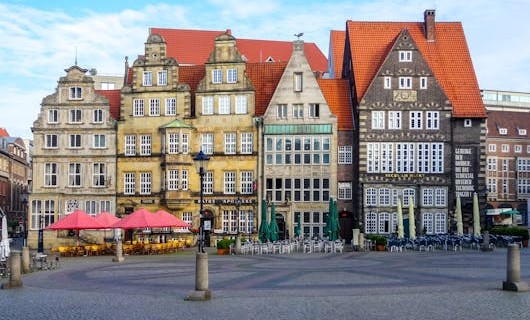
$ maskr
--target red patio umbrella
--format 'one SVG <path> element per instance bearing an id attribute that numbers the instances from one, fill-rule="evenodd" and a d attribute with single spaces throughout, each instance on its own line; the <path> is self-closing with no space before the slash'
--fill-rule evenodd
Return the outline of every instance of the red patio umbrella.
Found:
<path id="1" fill-rule="evenodd" d="M 191 227 L 190 225 L 181 219 L 171 214 L 164 210 L 158 210 L 155 214 L 159 220 L 160 226 L 161 227 L 172 227 L 187 228 Z"/>
<path id="2" fill-rule="evenodd" d="M 50 230 L 76 230 L 77 236 L 77 245 L 79 245 L 79 230 L 90 229 L 103 229 L 106 227 L 98 221 L 93 217 L 81 210 L 75 210 L 75 211 L 65 216 L 65 217 L 50 225 L 45 229 Z"/>
<path id="3" fill-rule="evenodd" d="M 134 229 L 160 227 L 160 222 L 158 222 L 157 216 L 144 208 L 140 208 L 112 225 L 111 228 Z"/>
<path id="4" fill-rule="evenodd" d="M 121 220 L 121 219 L 112 214 L 108 212 L 101 212 L 95 216 L 95 219 L 101 223 L 106 228 L 112 228 L 112 225 L 116 223 Z"/>

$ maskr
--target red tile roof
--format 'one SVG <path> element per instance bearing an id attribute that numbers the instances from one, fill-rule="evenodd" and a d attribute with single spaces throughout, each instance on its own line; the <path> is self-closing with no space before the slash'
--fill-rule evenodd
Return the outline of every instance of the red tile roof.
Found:
<path id="1" fill-rule="evenodd" d="M 335 74 L 335 78 L 341 78 L 342 74 L 343 59 L 345 43 L 346 31 L 332 30 L 330 32 L 330 41 L 331 47 L 330 45 L 331 56 L 333 60 L 334 66 L 333 64 L 333 69 Z"/>
<path id="2" fill-rule="evenodd" d="M 191 30 L 177 29 L 150 28 L 150 34 L 158 34 L 165 38 L 167 45 L 167 56 L 175 58 L 180 65 L 187 64 L 195 65 L 204 64 L 208 59 L 210 54 L 214 48 L 214 38 L 228 31 Z M 246 57 L 248 62 L 252 63 L 257 62 L 265 62 L 270 56 L 277 62 L 289 61 L 292 51 L 292 42 L 288 41 L 245 39 L 235 38 L 239 52 Z M 327 69 L 327 59 L 315 43 L 306 43 L 304 45 L 305 54 L 313 71 L 325 72 Z"/>
<path id="3" fill-rule="evenodd" d="M 191 107 L 190 113 L 191 112 L 190 116 L 195 116 L 195 95 L 196 89 L 198 85 L 205 75 L 205 69 L 204 65 L 199 65 L 195 66 L 179 66 L 179 78 L 178 83 L 186 83 L 190 86 L 191 94 L 191 104 L 190 109 Z"/>
<path id="4" fill-rule="evenodd" d="M 0 136 L 5 137 L 9 137 L 9 134 L 5 128 L 1 128 L 0 126 Z"/>
<path id="5" fill-rule="evenodd" d="M 498 111 L 488 111 L 487 128 L 488 129 L 487 136 L 489 138 L 504 138 L 502 139 L 511 138 L 528 139 L 530 136 L 530 112 L 520 112 Z M 500 128 L 507 128 L 507 134 L 501 135 L 499 131 Z M 526 129 L 526 135 L 519 135 L 519 129 Z"/>
<path id="6" fill-rule="evenodd" d="M 486 117 L 486 111 L 481 98 L 478 84 L 462 26 L 459 22 L 435 22 L 436 40 L 428 43 L 424 35 L 423 22 L 361 22 L 347 21 L 347 29 L 353 63 L 354 75 L 358 101 L 361 100 L 371 82 L 398 34 L 404 29 L 408 29 L 419 50 L 423 55 L 453 106 L 453 116 L 461 118 L 481 118 Z"/>
<path id="7" fill-rule="evenodd" d="M 97 94 L 99 94 L 105 97 L 109 102 L 110 108 L 110 112 L 111 116 L 115 119 L 118 119 L 120 115 L 120 108 L 121 90 L 117 89 L 115 90 L 95 90 Z"/>
<path id="8" fill-rule="evenodd" d="M 282 76 L 288 62 L 279 62 L 277 63 L 246 63 L 246 73 L 255 90 L 255 114 L 258 116 L 263 116 L 275 91 L 280 79 Z"/>
<path id="9" fill-rule="evenodd" d="M 353 130 L 352 105 L 351 107 L 350 100 L 349 87 L 348 80 L 344 79 L 317 79 L 318 83 L 332 113 L 337 116 L 338 130 Z"/>

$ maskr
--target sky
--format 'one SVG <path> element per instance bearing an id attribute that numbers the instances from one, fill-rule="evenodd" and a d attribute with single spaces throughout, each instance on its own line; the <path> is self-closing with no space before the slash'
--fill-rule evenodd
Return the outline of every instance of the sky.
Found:
<path id="1" fill-rule="evenodd" d="M 11 136 L 33 139 L 31 128 L 39 115 L 42 99 L 55 92 L 58 80 L 76 60 L 79 66 L 87 69 L 96 68 L 101 75 L 123 75 L 124 57 L 128 56 L 131 63 L 144 49 L 150 27 L 208 30 L 232 30 L 232 35 L 238 38 L 293 41 L 295 33 L 303 32 L 302 41 L 316 43 L 327 58 L 330 30 L 345 30 L 346 21 L 423 21 L 423 12 L 427 9 L 436 9 L 436 21 L 457 21 L 462 23 L 478 80 L 480 89 L 530 92 L 530 1 L 524 0 L 342 0 L 331 1 L 299 0 L 209 0 L 202 1 L 98 0 L 32 0 L 0 1 L 0 122 Z"/>

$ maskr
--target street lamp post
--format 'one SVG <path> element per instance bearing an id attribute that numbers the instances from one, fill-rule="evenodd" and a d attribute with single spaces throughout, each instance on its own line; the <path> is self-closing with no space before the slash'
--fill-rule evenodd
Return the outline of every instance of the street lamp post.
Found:
<path id="1" fill-rule="evenodd" d="M 43 238 L 43 228 L 44 220 L 41 213 L 40 215 L 39 213 L 39 220 L 38 225 L 39 223 L 38 236 L 38 243 L 37 252 L 39 253 L 43 253 L 44 249 Z"/>
<path id="2" fill-rule="evenodd" d="M 236 235 L 235 252 L 236 254 L 240 254 L 241 252 L 241 247 L 240 228 L 240 210 L 241 200 L 239 196 L 238 196 L 236 200 L 236 206 L 237 222 L 237 226 L 236 230 L 237 234 Z"/>
<path id="3" fill-rule="evenodd" d="M 202 150 L 193 158 L 195 166 L 200 177 L 200 212 L 199 237 L 198 250 L 196 254 L 196 273 L 195 290 L 185 299 L 192 301 L 201 301 L 210 300 L 211 296 L 211 293 L 208 287 L 208 256 L 204 249 L 204 222 L 203 199 L 203 180 L 207 167 L 209 157 L 204 154 Z"/>

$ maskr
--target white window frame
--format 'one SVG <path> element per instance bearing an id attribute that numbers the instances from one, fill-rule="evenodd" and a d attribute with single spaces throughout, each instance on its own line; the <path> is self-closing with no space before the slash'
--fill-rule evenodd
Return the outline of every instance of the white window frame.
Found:
<path id="1" fill-rule="evenodd" d="M 150 135 L 140 135 L 140 155 L 145 156 L 151 155 L 152 151 L 152 136 Z"/>
<path id="2" fill-rule="evenodd" d="M 424 188 L 422 191 L 422 206 L 427 207 L 433 207 L 434 205 L 434 189 L 430 188 Z"/>
<path id="3" fill-rule="evenodd" d="M 420 77 L 419 80 L 419 88 L 422 89 L 427 89 L 428 82 L 428 78 L 426 77 Z"/>
<path id="4" fill-rule="evenodd" d="M 227 69 L 227 83 L 237 83 L 238 78 L 237 69 Z"/>
<path id="5" fill-rule="evenodd" d="M 247 114 L 248 112 L 248 107 L 247 96 L 245 95 L 236 95 L 235 98 L 235 113 L 238 114 Z"/>
<path id="6" fill-rule="evenodd" d="M 132 156 L 136 155 L 136 136 L 134 135 L 125 135 L 124 139 L 125 155 L 126 156 Z"/>
<path id="7" fill-rule="evenodd" d="M 167 74 L 168 76 L 167 70 L 159 70 L 157 73 L 157 85 L 160 86 L 166 86 L 168 83 L 168 79 Z"/>
<path id="8" fill-rule="evenodd" d="M 303 73 L 301 72 L 294 72 L 293 75 L 293 91 L 296 92 L 302 92 L 303 90 Z"/>
<path id="9" fill-rule="evenodd" d="M 140 116 L 144 116 L 145 111 L 144 106 L 144 100 L 142 99 L 133 99 L 133 116 L 136 117 Z"/>
<path id="10" fill-rule="evenodd" d="M 179 170 L 173 169 L 169 169 L 167 173 L 167 190 L 170 191 L 178 190 L 179 188 Z"/>
<path id="11" fill-rule="evenodd" d="M 293 119 L 303 119 L 304 111 L 304 105 L 300 103 L 297 103 L 292 105 L 293 111 Z"/>
<path id="12" fill-rule="evenodd" d="M 372 125 L 372 129 L 385 129 L 385 111 L 372 111 L 371 113 Z"/>
<path id="13" fill-rule="evenodd" d="M 103 115 L 104 111 L 101 109 L 94 109 L 93 112 L 93 123 L 103 123 Z"/>
<path id="14" fill-rule="evenodd" d="M 240 153 L 243 154 L 252 154 L 253 152 L 253 133 L 251 132 L 242 132 L 240 138 L 240 145 L 241 143 L 240 149 Z"/>
<path id="15" fill-rule="evenodd" d="M 152 176 L 151 172 L 141 172 L 140 175 L 140 194 L 144 195 L 148 195 L 151 194 L 152 190 Z"/>
<path id="16" fill-rule="evenodd" d="M 160 99 L 158 98 L 153 98 L 149 100 L 149 116 L 160 116 Z"/>
<path id="17" fill-rule="evenodd" d="M 136 191 L 136 186 L 135 173 L 131 172 L 125 172 L 124 175 L 124 194 L 127 195 L 134 195 Z"/>
<path id="18" fill-rule="evenodd" d="M 222 69 L 212 69 L 211 73 L 212 77 L 212 83 L 215 84 L 221 84 L 222 82 L 222 77 L 223 79 L 222 72 L 223 74 Z"/>
<path id="19" fill-rule="evenodd" d="M 365 205 L 368 206 L 376 206 L 377 204 L 377 189 L 373 188 L 366 188 L 365 193 Z"/>
<path id="20" fill-rule="evenodd" d="M 392 130 L 401 129 L 402 117 L 402 112 L 400 111 L 389 111 L 388 114 L 388 129 L 394 129 Z"/>
<path id="21" fill-rule="evenodd" d="M 57 185 L 58 169 L 58 164 L 56 163 L 45 163 L 44 170 L 44 186 L 47 187 L 56 187 Z"/>
<path id="22" fill-rule="evenodd" d="M 515 145 L 514 148 L 514 152 L 517 153 L 522 153 L 522 145 Z"/>
<path id="23" fill-rule="evenodd" d="M 223 190 L 224 194 L 235 194 L 236 192 L 236 172 L 234 171 L 227 171 L 222 175 L 224 176 L 223 185 Z"/>
<path id="24" fill-rule="evenodd" d="M 214 137 L 213 133 L 205 133 L 201 134 L 201 150 L 202 150 L 204 154 L 206 154 L 210 155 L 214 153 Z"/>
<path id="25" fill-rule="evenodd" d="M 339 145 L 338 148 L 338 164 L 352 164 L 352 157 L 353 149 L 352 145 Z"/>
<path id="26" fill-rule="evenodd" d="M 83 91 L 81 87 L 74 86 L 69 88 L 69 100 L 82 100 L 83 98 Z"/>
<path id="27" fill-rule="evenodd" d="M 93 137 L 93 148 L 103 149 L 107 147 L 106 142 L 106 135 L 104 134 L 94 134 Z"/>
<path id="28" fill-rule="evenodd" d="M 143 71 L 142 76 L 142 85 L 145 86 L 152 86 L 153 83 L 152 78 L 152 71 Z"/>
<path id="29" fill-rule="evenodd" d="M 69 148 L 72 149 L 78 149 L 82 148 L 82 139 L 81 134 L 70 134 L 69 137 Z"/>
<path id="30" fill-rule="evenodd" d="M 472 127 L 472 119 L 464 119 L 464 127 Z"/>
<path id="31" fill-rule="evenodd" d="M 177 111 L 176 98 L 166 98 L 165 101 L 165 115 L 168 116 L 172 116 L 176 115 Z"/>
<path id="32" fill-rule="evenodd" d="M 230 114 L 231 109 L 230 96 L 228 95 L 222 95 L 218 97 L 218 114 L 220 114 L 225 115 Z"/>
<path id="33" fill-rule="evenodd" d="M 58 148 L 58 135 L 56 134 L 46 134 L 45 137 L 45 148 L 48 149 L 54 149 Z"/>
<path id="34" fill-rule="evenodd" d="M 276 115 L 277 119 L 287 119 L 287 104 L 278 104 L 276 107 L 277 112 Z"/>
<path id="35" fill-rule="evenodd" d="M 70 109 L 69 112 L 69 123 L 75 124 L 73 123 L 76 123 L 77 124 L 82 122 L 82 110 L 80 109 Z"/>
<path id="36" fill-rule="evenodd" d="M 435 188 L 435 198 L 434 205 L 437 207 L 445 207 L 447 204 L 447 193 L 445 188 Z"/>
<path id="37" fill-rule="evenodd" d="M 391 89 L 392 87 L 392 77 L 388 76 L 384 76 L 386 77 L 383 77 L 383 88 L 386 89 Z"/>
<path id="38" fill-rule="evenodd" d="M 235 132 L 224 133 L 224 153 L 227 154 L 236 154 L 236 146 L 237 140 L 236 142 L 237 137 Z"/>
<path id="39" fill-rule="evenodd" d="M 412 89 L 412 77 L 399 77 L 399 89 Z"/>
<path id="40" fill-rule="evenodd" d="M 241 171 L 240 174 L 240 190 L 241 194 L 253 194 L 254 190 L 254 181 L 253 172 L 251 171 Z"/>
<path id="41" fill-rule="evenodd" d="M 81 181 L 82 175 L 82 170 L 81 163 L 69 163 L 68 168 L 68 187 L 81 187 L 82 183 Z"/>
<path id="42" fill-rule="evenodd" d="M 501 152 L 506 153 L 507 153 L 510 151 L 510 147 L 509 144 L 502 144 L 501 147 Z"/>
<path id="43" fill-rule="evenodd" d="M 408 50 L 400 50 L 399 53 L 399 62 L 412 62 L 412 51 Z"/>
<path id="44" fill-rule="evenodd" d="M 439 129 L 439 112 L 437 111 L 427 111 L 426 114 L 426 123 L 425 123 L 427 131 L 428 130 L 435 130 Z"/>
<path id="45" fill-rule="evenodd" d="M 211 171 L 206 171 L 204 175 L 203 182 L 203 193 L 206 194 L 213 194 L 214 190 L 213 188 L 214 184 L 214 180 L 213 172 Z"/>
<path id="46" fill-rule="evenodd" d="M 351 182 L 338 182 L 338 199 L 341 200 L 351 200 L 352 198 L 352 186 Z"/>
<path id="47" fill-rule="evenodd" d="M 414 130 L 419 130 L 423 129 L 423 112 L 419 111 L 409 111 L 409 129 Z"/>
<path id="48" fill-rule="evenodd" d="M 496 152 L 496 144 L 490 144 L 492 143 L 488 144 L 488 152 Z"/>
<path id="49" fill-rule="evenodd" d="M 214 97 L 212 96 L 203 96 L 202 99 L 202 114 L 205 115 L 213 115 L 214 113 Z"/>
<path id="50" fill-rule="evenodd" d="M 104 163 L 93 163 L 92 168 L 93 179 L 92 180 L 92 186 L 95 187 L 105 187 L 106 185 L 106 164 Z"/>
<path id="51" fill-rule="evenodd" d="M 319 118 L 320 116 L 320 107 L 319 103 L 309 103 L 309 118 Z"/>
<path id="52" fill-rule="evenodd" d="M 59 122 L 59 110 L 55 109 L 49 109 L 48 112 L 48 123 L 51 124 L 55 124 Z"/>

